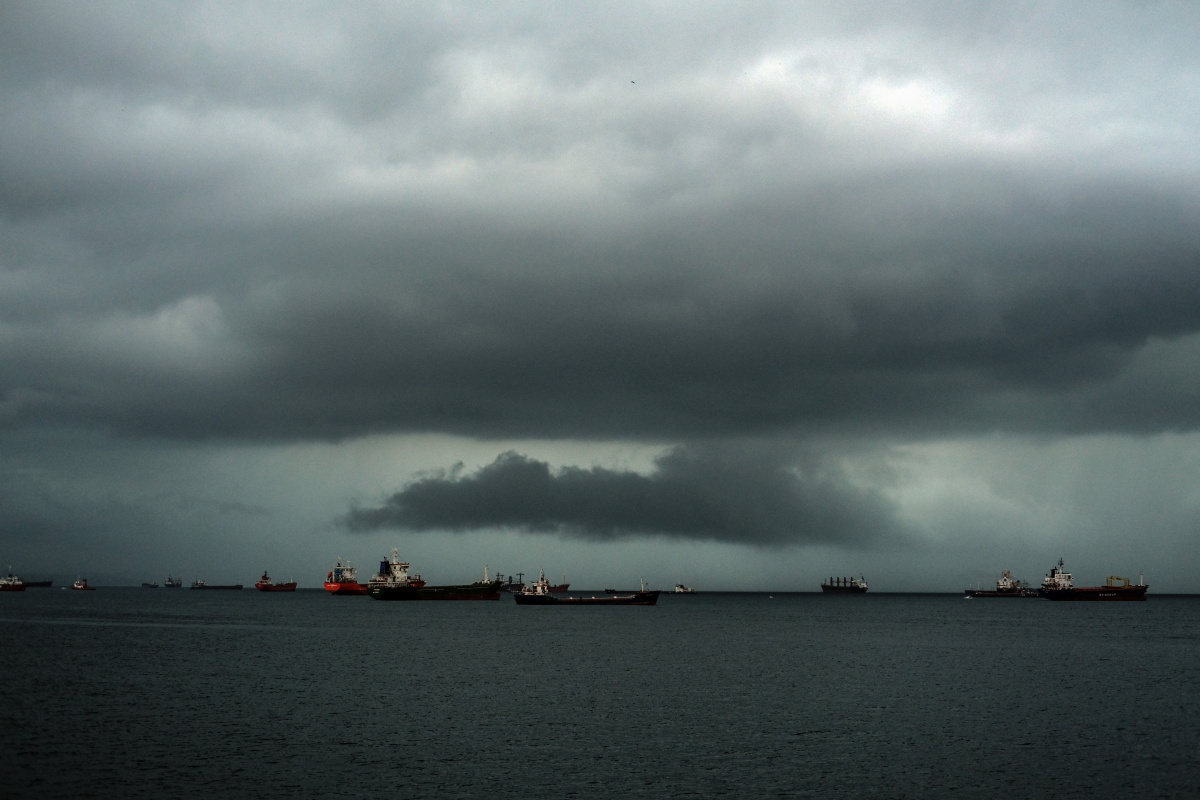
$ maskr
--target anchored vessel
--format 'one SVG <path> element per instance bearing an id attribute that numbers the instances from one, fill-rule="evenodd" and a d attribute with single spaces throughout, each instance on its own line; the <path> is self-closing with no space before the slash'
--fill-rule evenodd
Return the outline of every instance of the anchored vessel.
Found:
<path id="1" fill-rule="evenodd" d="M 643 580 L 640 590 L 627 595 L 610 595 L 602 597 L 555 596 L 542 571 L 538 580 L 533 586 L 514 594 L 515 603 L 522 605 L 636 605 L 647 606 L 656 605 L 660 590 L 647 591 Z"/>
<path id="2" fill-rule="evenodd" d="M 367 592 L 372 599 L 383 600 L 500 600 L 502 580 L 489 580 L 487 567 L 485 565 L 483 580 L 471 584 L 436 586 L 429 586 L 417 575 L 410 575 L 408 571 L 410 564 L 399 560 L 398 550 L 393 548 L 390 559 L 380 561 L 380 572 L 368 581 Z"/>
<path id="3" fill-rule="evenodd" d="M 820 585 L 823 593 L 842 594 L 865 594 L 868 590 L 868 586 L 865 580 L 861 576 L 858 579 L 841 577 L 837 578 L 831 577 Z"/>
<path id="4" fill-rule="evenodd" d="M 82 591 L 94 591 L 96 587 L 91 587 L 89 586 L 86 578 L 79 578 L 69 587 L 73 590 Z"/>
<path id="5" fill-rule="evenodd" d="M 171 577 L 170 574 L 164 583 L 164 588 L 181 588 L 183 584 L 183 580 L 182 577 Z"/>
<path id="6" fill-rule="evenodd" d="M 335 596 L 367 595 L 367 586 L 356 581 L 356 568 L 346 562 L 339 556 L 334 568 L 327 575 L 324 585 L 325 590 Z"/>
<path id="7" fill-rule="evenodd" d="M 695 592 L 693 589 L 682 584 L 677 583 L 675 586 L 674 593 L 679 594 L 694 594 Z"/>
<path id="8" fill-rule="evenodd" d="M 985 590 L 965 589 L 966 597 L 990 598 L 994 597 L 1003 598 L 1013 597 L 1036 598 L 1040 596 L 1038 590 L 1029 587 L 1022 581 L 1013 579 L 1009 570 L 1004 570 L 996 584 L 996 590 Z"/>
<path id="9" fill-rule="evenodd" d="M 297 584 L 294 580 L 290 582 L 273 583 L 265 569 L 262 576 L 255 584 L 255 588 L 261 591 L 268 592 L 295 592 Z"/>
<path id="10" fill-rule="evenodd" d="M 1121 601 L 1145 601 L 1148 587 L 1144 582 L 1144 578 L 1140 579 L 1138 584 L 1132 584 L 1129 579 L 1116 576 L 1108 576 L 1105 586 L 1073 587 L 1072 575 L 1062 570 L 1064 560 L 1060 559 L 1058 563 L 1043 580 L 1039 596 L 1052 600 Z"/>
<path id="11" fill-rule="evenodd" d="M 13 574 L 10 566 L 8 576 L 0 579 L 0 592 L 7 592 L 24 591 L 27 585 L 18 577 Z"/>
<path id="12" fill-rule="evenodd" d="M 208 585 L 203 579 L 197 579 L 191 584 L 190 588 L 194 590 L 241 590 L 244 586 L 240 584 L 234 585 Z"/>
<path id="13" fill-rule="evenodd" d="M 141 585 L 142 588 L 159 588 L 159 584 L 156 582 L 142 582 Z"/>

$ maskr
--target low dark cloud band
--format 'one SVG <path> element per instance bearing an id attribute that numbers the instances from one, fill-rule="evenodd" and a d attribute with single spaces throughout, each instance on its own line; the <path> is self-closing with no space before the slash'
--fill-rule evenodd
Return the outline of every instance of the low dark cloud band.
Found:
<path id="1" fill-rule="evenodd" d="M 878 492 L 857 488 L 829 459 L 767 446 L 721 445 L 677 446 L 659 457 L 651 475 L 600 468 L 567 467 L 554 471 L 547 463 L 510 451 L 470 475 L 457 469 L 422 478 L 405 486 L 377 507 L 351 509 L 342 522 L 356 532 L 390 528 L 413 530 L 468 530 L 501 527 L 599 540 L 651 535 L 758 545 L 820 544 L 867 545 L 901 534 L 893 505 Z"/>

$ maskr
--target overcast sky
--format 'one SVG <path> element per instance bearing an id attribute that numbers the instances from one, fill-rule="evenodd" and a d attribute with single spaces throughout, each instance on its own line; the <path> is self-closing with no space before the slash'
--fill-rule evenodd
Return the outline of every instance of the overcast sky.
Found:
<path id="1" fill-rule="evenodd" d="M 1200 591 L 1200 7 L 1191 2 L 1031 3 L 239 3 L 6 2 L 0 9 L 0 562 L 23 576 L 133 583 L 174 573 L 248 582 L 264 567 L 315 586 L 339 554 L 368 567 L 396 545 L 432 583 L 472 579 L 482 569 L 563 574 L 584 588 L 646 579 L 713 589 L 812 590 L 828 574 L 865 574 L 875 589 L 952 591 L 993 580 L 1003 568 L 1034 582 L 1061 556 L 1084 584 L 1144 570 L 1154 591 Z"/>

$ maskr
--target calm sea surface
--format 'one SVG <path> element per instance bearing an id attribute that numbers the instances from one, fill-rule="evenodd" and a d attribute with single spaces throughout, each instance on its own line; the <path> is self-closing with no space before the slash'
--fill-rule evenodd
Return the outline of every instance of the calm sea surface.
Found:
<path id="1" fill-rule="evenodd" d="M 1200 797 L 1200 598 L 1153 596 L 1145 603 L 1077 604 L 1032 600 L 965 600 L 958 596 L 664 595 L 657 607 L 517 607 L 509 597 L 495 603 L 387 603 L 302 590 L 294 594 L 102 588 L 89 594 L 55 589 L 0 595 L 0 797 L 157 797 L 549 798 L 796 797 L 982 798 Z"/>

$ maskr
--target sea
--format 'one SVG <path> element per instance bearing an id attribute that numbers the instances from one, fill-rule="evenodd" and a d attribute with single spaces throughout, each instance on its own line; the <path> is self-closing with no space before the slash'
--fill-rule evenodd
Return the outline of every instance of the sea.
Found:
<path id="1" fill-rule="evenodd" d="M 664 594 L 656 607 L 518 607 L 507 594 L 500 602 L 382 602 L 303 589 L 293 594 L 100 587 L 95 593 L 42 588 L 0 595 L 0 796 L 7 798 L 830 798 L 1200 798 L 1200 597 L 1155 596 L 1142 603 L 1059 603 L 1030 599 L 965 599 L 960 595 Z"/>

